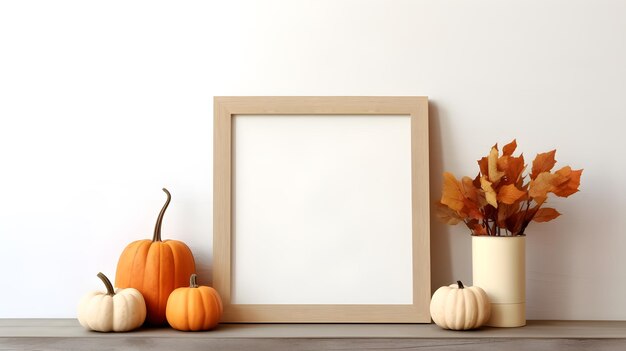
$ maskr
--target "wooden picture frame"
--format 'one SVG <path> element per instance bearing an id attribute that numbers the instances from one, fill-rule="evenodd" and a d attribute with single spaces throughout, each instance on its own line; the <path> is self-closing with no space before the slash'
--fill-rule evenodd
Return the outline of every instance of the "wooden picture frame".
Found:
<path id="1" fill-rule="evenodd" d="M 429 303 L 430 299 L 430 260 L 428 126 L 428 101 L 426 97 L 214 97 L 214 195 L 213 284 L 222 297 L 224 307 L 223 322 L 287 323 L 430 323 Z M 325 304 L 308 303 L 304 304 L 278 303 L 266 304 L 241 304 L 233 302 L 233 231 L 233 118 L 238 115 L 310 115 L 314 116 L 351 115 L 407 115 L 410 119 L 410 227 L 412 287 L 412 302 L 404 304 L 361 304 L 357 303 Z M 372 277 L 373 284 L 376 284 L 376 277 Z"/>

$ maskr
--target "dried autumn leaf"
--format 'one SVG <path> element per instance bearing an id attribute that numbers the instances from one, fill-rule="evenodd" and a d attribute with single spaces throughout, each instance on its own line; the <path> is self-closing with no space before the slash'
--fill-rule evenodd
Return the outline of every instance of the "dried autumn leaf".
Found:
<path id="1" fill-rule="evenodd" d="M 492 186 L 492 183 L 488 181 L 486 176 L 482 176 L 481 179 L 481 188 L 484 190 L 487 203 L 491 205 L 495 208 L 497 208 L 497 195 L 495 191 Z"/>
<path id="2" fill-rule="evenodd" d="M 511 184 L 507 185 L 501 187 L 497 195 L 497 201 L 506 204 L 510 205 L 514 203 L 526 195 L 524 191 L 519 190 L 515 185 Z"/>
<path id="3" fill-rule="evenodd" d="M 532 220 L 536 222 L 547 222 L 556 218 L 561 215 L 556 209 L 552 208 L 541 208 L 539 209 L 538 209 Z"/>
<path id="4" fill-rule="evenodd" d="M 485 204 L 483 208 L 484 213 L 486 218 L 491 218 L 491 219 L 497 216 L 498 209 L 492 206 L 488 206 L 489 204 L 485 202 Z"/>
<path id="5" fill-rule="evenodd" d="M 520 179 L 525 168 L 524 159 L 522 154 L 518 157 L 508 156 L 503 156 L 499 158 L 497 164 L 498 168 L 504 172 L 505 176 L 504 176 L 506 184 L 517 184 Z"/>
<path id="6" fill-rule="evenodd" d="M 477 162 L 479 166 L 479 178 L 480 176 L 481 175 L 488 175 L 488 158 L 486 157 L 482 157 L 481 159 L 477 161 Z"/>
<path id="7" fill-rule="evenodd" d="M 482 209 L 486 209 L 487 207 L 485 207 L 489 204 L 487 201 L 485 193 L 482 189 L 479 192 L 478 201 L 479 207 Z M 493 207 L 488 207 L 490 208 L 492 208 Z"/>
<path id="8" fill-rule="evenodd" d="M 515 150 L 517 146 L 516 141 L 516 139 L 515 139 L 503 147 L 503 155 L 506 156 L 511 156 Z"/>
<path id="9" fill-rule="evenodd" d="M 479 223 L 479 221 L 475 219 L 470 219 L 472 220 L 463 221 L 470 230 L 472 232 L 475 225 L 475 224 Z"/>
<path id="10" fill-rule="evenodd" d="M 466 218 L 469 218 L 482 220 L 484 217 L 480 211 L 480 208 L 477 206 L 466 206 L 463 211 L 463 214 L 466 215 Z"/>
<path id="11" fill-rule="evenodd" d="M 559 174 L 565 177 L 569 177 L 568 178 L 571 176 L 572 170 L 570 166 L 565 166 L 555 172 L 557 174 Z"/>
<path id="12" fill-rule="evenodd" d="M 480 208 L 480 204 L 478 192 L 479 190 L 475 187 L 471 178 L 467 177 L 463 177 L 461 183 L 461 190 L 464 197 L 464 207 L 462 212 L 466 214 L 471 218 L 476 219 L 483 219 L 482 211 L 481 213 Z"/>
<path id="13" fill-rule="evenodd" d="M 512 156 L 504 155 L 497 159 L 497 169 L 498 169 L 504 172 L 506 176 L 506 170 L 508 167 L 509 160 L 511 157 Z"/>
<path id="14" fill-rule="evenodd" d="M 529 192 L 529 196 L 533 198 L 543 198 L 547 197 L 548 192 L 553 192 L 559 186 L 563 184 L 568 181 L 568 178 L 560 174 L 556 173 L 542 172 L 534 179 L 530 181 Z"/>
<path id="15" fill-rule="evenodd" d="M 491 183 L 496 183 L 504 176 L 504 172 L 499 171 L 497 166 L 498 156 L 498 152 L 497 147 L 493 146 L 488 157 L 488 178 Z"/>
<path id="16" fill-rule="evenodd" d="M 472 182 L 475 188 L 480 189 L 481 187 L 480 179 L 481 177 L 480 173 L 474 178 L 473 182 Z"/>
<path id="17" fill-rule="evenodd" d="M 443 183 L 443 188 L 441 200 L 441 203 L 447 206 L 453 210 L 459 213 L 463 210 L 465 198 L 461 190 L 460 185 L 458 181 L 454 176 L 454 175 L 446 171 L 443 175 L 444 182 Z"/>
<path id="18" fill-rule="evenodd" d="M 473 235 L 487 235 L 487 231 L 485 227 L 478 223 L 474 223 L 471 229 L 472 229 Z"/>
<path id="19" fill-rule="evenodd" d="M 497 225 L 502 228 L 508 228 L 508 224 L 507 220 L 512 216 L 519 212 L 520 202 L 517 202 L 509 205 L 505 204 L 500 204 L 498 209 L 497 216 Z"/>
<path id="20" fill-rule="evenodd" d="M 516 235 L 520 232 L 526 212 L 521 211 L 513 214 L 508 217 L 505 221 L 506 225 L 506 229 L 511 232 L 512 235 Z"/>
<path id="21" fill-rule="evenodd" d="M 583 169 L 577 170 L 572 170 L 570 166 L 566 166 L 559 170 L 554 173 L 565 176 L 568 180 L 554 189 L 553 193 L 558 196 L 563 197 L 567 197 L 577 192 L 580 185 L 580 180 L 582 173 Z"/>
<path id="22" fill-rule="evenodd" d="M 472 179 L 466 176 L 462 178 L 461 183 L 461 187 L 463 195 L 468 199 L 472 201 L 477 201 L 478 191 L 474 185 Z"/>
<path id="23" fill-rule="evenodd" d="M 436 211 L 436 215 L 439 220 L 444 223 L 450 225 L 455 225 L 463 220 L 457 213 L 457 212 L 451 209 L 447 206 L 438 202 L 435 203 Z"/>
<path id="24" fill-rule="evenodd" d="M 556 162 L 555 157 L 556 149 L 548 152 L 538 154 L 533 162 L 531 174 L 530 176 L 533 180 L 537 178 L 541 173 L 545 172 L 549 172 L 554 166 Z"/>

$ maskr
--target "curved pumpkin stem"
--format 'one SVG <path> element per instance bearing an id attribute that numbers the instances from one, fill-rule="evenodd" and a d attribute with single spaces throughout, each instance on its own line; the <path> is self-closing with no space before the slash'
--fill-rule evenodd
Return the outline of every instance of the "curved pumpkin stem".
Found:
<path id="1" fill-rule="evenodd" d="M 457 282 L 459 290 L 460 289 L 464 289 L 464 287 L 463 283 L 459 280 Z"/>
<path id="2" fill-rule="evenodd" d="M 194 272 L 190 277 L 190 288 L 198 288 L 197 280 L 197 276 Z"/>
<path id="3" fill-rule="evenodd" d="M 161 238 L 161 228 L 164 215 L 165 212 L 169 204 L 171 199 L 171 195 L 169 191 L 165 188 L 161 189 L 166 193 L 167 197 L 167 199 L 165 203 L 158 216 L 157 221 L 155 227 L 153 239 L 152 241 L 154 242 L 158 241 L 158 242 L 162 241 Z"/>
<path id="4" fill-rule="evenodd" d="M 115 292 L 112 284 L 110 281 L 103 273 L 99 272 L 97 275 L 102 281 L 106 287 L 107 291 L 107 295 L 114 296 L 115 294 Z"/>

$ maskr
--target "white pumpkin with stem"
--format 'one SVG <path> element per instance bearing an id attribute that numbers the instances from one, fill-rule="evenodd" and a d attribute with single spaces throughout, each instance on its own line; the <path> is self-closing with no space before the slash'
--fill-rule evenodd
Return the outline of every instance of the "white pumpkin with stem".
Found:
<path id="1" fill-rule="evenodd" d="M 81 325 L 89 330 L 104 332 L 122 332 L 132 330 L 140 326 L 144 323 L 146 316 L 146 306 L 145 301 L 141 293 L 137 290 L 133 288 L 120 289 L 114 290 L 110 280 L 102 273 L 98 273 L 98 277 L 102 280 L 107 290 L 106 292 L 94 291 L 87 294 L 80 300 L 78 311 L 78 319 Z"/>
<path id="2" fill-rule="evenodd" d="M 433 295 L 430 306 L 431 317 L 436 324 L 444 329 L 461 330 L 475 329 L 485 324 L 489 319 L 491 312 L 491 305 L 487 295 L 480 287 L 465 287 L 460 280 L 456 282 L 458 283 L 447 286 L 440 287 Z"/>

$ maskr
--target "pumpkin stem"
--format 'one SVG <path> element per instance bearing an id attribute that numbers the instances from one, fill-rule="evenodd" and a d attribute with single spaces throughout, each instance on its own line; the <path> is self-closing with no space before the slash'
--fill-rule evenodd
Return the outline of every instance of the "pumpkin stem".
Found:
<path id="1" fill-rule="evenodd" d="M 190 277 L 190 288 L 198 288 L 197 280 L 197 276 L 194 272 Z"/>
<path id="2" fill-rule="evenodd" d="M 463 283 L 459 280 L 457 282 L 459 290 L 460 289 L 464 289 L 464 287 Z"/>
<path id="3" fill-rule="evenodd" d="M 102 281 L 106 287 L 107 291 L 107 295 L 114 296 L 115 294 L 115 292 L 112 284 L 110 281 L 103 273 L 99 272 L 97 275 Z"/>
<path id="4" fill-rule="evenodd" d="M 159 241 L 158 242 L 162 241 L 161 238 L 161 228 L 164 215 L 165 212 L 169 204 L 171 199 L 171 195 L 169 191 L 165 188 L 161 189 L 167 194 L 167 199 L 164 205 L 159 214 L 155 227 L 153 239 L 152 241 L 155 242 Z"/>

